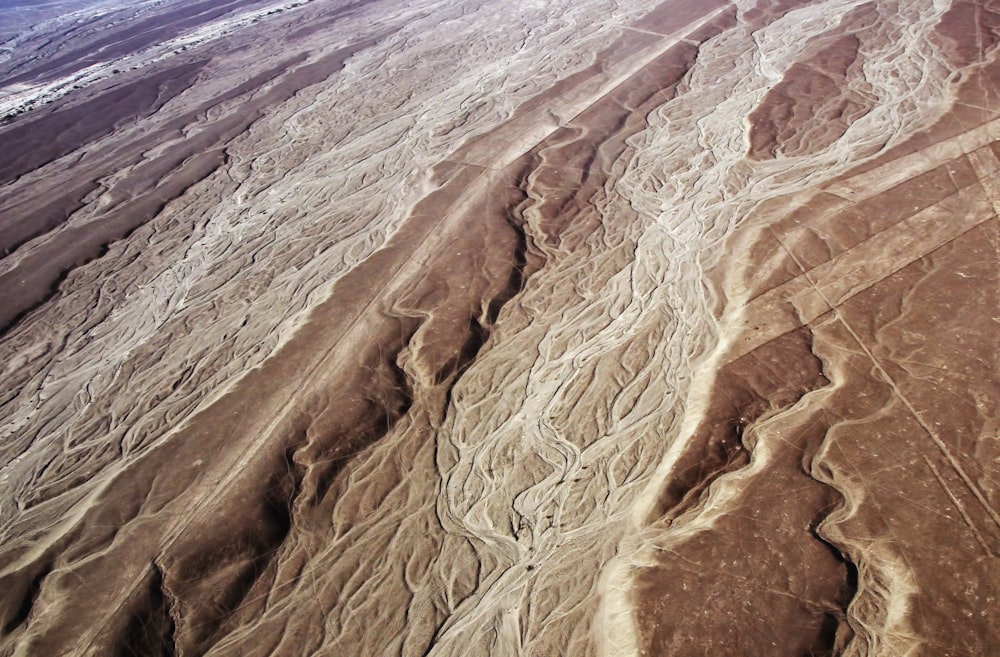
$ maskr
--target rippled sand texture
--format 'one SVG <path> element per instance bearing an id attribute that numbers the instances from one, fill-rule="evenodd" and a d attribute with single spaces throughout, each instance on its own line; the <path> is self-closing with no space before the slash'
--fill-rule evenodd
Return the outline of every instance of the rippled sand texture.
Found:
<path id="1" fill-rule="evenodd" d="M 981 656 L 1000 655 L 1000 443 L 997 433 L 1000 149 L 1000 1 L 958 0 L 428 2 L 313 0 L 162 4 L 131 0 L 19 24 L 0 52 L 0 327 L 0 655 L 750 655 Z"/>

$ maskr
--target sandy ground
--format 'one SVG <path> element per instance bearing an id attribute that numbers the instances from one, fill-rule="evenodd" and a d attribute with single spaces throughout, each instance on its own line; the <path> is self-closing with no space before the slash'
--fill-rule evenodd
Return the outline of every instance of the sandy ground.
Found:
<path id="1" fill-rule="evenodd" d="M 707 0 L 545 2 L 234 2 L 211 0 L 187 3 L 126 2 L 17 7 L 0 29 L 0 320 L 0 655 L 697 655 L 986 657 L 1000 653 L 1000 445 L 997 416 L 1000 166 L 1000 4 L 991 1 Z"/>

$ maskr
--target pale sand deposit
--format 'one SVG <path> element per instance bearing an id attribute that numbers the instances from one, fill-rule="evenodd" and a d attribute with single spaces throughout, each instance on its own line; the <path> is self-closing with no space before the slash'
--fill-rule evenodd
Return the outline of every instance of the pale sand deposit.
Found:
<path id="1" fill-rule="evenodd" d="M 0 54 L 0 360 L 0 655 L 21 655 L 547 655 L 988 656 L 1000 654 L 1000 441 L 997 436 L 1000 147 L 1000 3 L 984 0 L 700 0 L 493 2 L 319 0 L 167 3 L 122 0 L 19 18 Z"/>

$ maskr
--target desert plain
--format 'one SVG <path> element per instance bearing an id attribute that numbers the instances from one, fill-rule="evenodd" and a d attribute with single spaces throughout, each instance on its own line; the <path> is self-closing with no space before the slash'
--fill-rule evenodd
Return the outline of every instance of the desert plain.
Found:
<path id="1" fill-rule="evenodd" d="M 0 1 L 0 656 L 211 656 L 994 657 L 1000 654 L 1000 296 L 1000 2 L 989 0 L 105 0 Z"/>

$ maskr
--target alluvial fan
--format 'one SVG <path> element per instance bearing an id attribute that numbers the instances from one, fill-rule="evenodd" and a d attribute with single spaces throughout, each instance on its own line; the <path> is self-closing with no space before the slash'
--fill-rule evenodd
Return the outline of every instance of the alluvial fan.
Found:
<path id="1" fill-rule="evenodd" d="M 868 655 L 993 655 L 1000 651 L 1000 443 L 997 412 L 1000 167 L 1000 3 L 984 0 L 696 0 L 602 1 L 196 0 L 184 2 L 69 0 L 40 8 L 16 2 L 0 27 L 0 332 L 0 655 Z"/>

